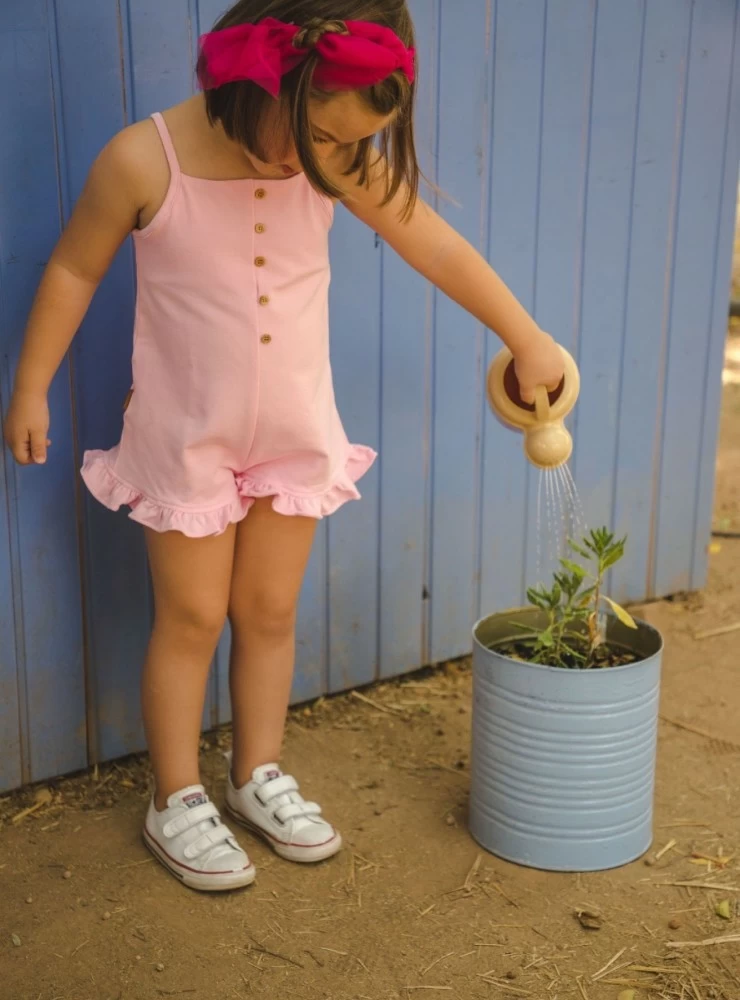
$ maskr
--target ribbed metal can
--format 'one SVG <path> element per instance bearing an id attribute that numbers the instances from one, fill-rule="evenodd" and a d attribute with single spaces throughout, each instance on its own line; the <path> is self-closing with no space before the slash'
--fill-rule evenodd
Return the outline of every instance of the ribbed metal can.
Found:
<path id="1" fill-rule="evenodd" d="M 559 871 L 595 871 L 619 867 L 646 853 L 653 839 L 653 807 L 662 645 L 660 633 L 642 621 L 635 632 L 615 620 L 609 626 L 609 639 L 638 653 L 643 659 L 631 665 L 591 670 L 574 670 L 523 663 L 497 653 L 494 647 L 522 637 L 515 624 L 537 624 L 539 611 L 528 609 L 495 615 L 480 621 L 474 630 L 474 689 L 470 831 L 481 846 L 503 859 L 539 869 Z"/>

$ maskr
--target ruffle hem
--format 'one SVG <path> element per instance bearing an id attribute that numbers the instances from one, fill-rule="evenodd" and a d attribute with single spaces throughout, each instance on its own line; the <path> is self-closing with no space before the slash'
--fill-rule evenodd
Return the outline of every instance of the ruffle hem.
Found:
<path id="1" fill-rule="evenodd" d="M 320 519 L 333 513 L 346 502 L 361 499 L 355 484 L 371 467 L 377 456 L 372 449 L 360 445 L 352 446 L 342 475 L 326 489 L 320 492 L 304 494 L 293 492 L 281 485 L 263 482 L 245 473 L 236 476 L 237 494 L 230 503 L 208 510 L 181 509 L 152 499 L 118 478 L 111 468 L 108 452 L 92 451 L 85 454 L 82 477 L 91 494 L 108 509 L 117 511 L 124 506 L 129 506 L 131 519 L 157 532 L 177 531 L 191 538 L 199 538 L 223 534 L 230 525 L 244 519 L 256 499 L 271 497 L 273 509 L 282 515 Z"/>

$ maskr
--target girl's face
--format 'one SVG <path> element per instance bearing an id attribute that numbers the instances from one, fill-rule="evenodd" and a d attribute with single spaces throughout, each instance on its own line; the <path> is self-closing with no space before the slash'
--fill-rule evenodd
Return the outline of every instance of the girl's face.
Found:
<path id="1" fill-rule="evenodd" d="M 349 152 L 360 140 L 373 136 L 392 123 L 394 115 L 383 117 L 374 112 L 355 91 L 338 93 L 325 100 L 313 99 L 310 105 L 310 116 L 313 138 L 318 158 L 326 162 L 336 153 L 345 149 Z M 264 161 L 245 150 L 245 155 L 258 172 L 267 178 L 291 177 L 302 170 L 291 134 L 288 108 L 284 104 L 276 103 L 275 108 L 265 125 L 262 145 L 267 157 Z"/>

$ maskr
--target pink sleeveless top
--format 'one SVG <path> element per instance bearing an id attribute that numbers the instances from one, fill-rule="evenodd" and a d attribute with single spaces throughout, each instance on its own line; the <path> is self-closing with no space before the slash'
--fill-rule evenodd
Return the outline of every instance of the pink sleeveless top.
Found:
<path id="1" fill-rule="evenodd" d="M 163 206 L 149 226 L 134 234 L 138 282 L 133 361 L 134 388 L 120 443 L 110 451 L 87 452 L 81 474 L 94 496 L 109 508 L 131 507 L 131 518 L 157 531 L 175 530 L 194 538 L 221 533 L 244 517 L 256 498 L 271 497 L 274 509 L 281 514 L 320 518 L 359 496 L 355 484 L 375 460 L 372 449 L 349 444 L 336 409 L 329 355 L 328 292 L 330 278 L 328 238 L 333 218 L 333 203 L 315 192 L 303 174 L 285 181 L 211 181 L 183 175 L 163 117 L 154 116 L 172 175 Z"/>

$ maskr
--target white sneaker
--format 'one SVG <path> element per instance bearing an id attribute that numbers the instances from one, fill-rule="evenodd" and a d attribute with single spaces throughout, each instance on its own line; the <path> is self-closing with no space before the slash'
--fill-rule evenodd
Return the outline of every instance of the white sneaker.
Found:
<path id="1" fill-rule="evenodd" d="M 188 887 L 203 891 L 222 891 L 247 886 L 255 880 L 256 872 L 248 857 L 222 822 L 217 807 L 209 799 L 202 785 L 193 785 L 169 796 L 166 809 L 159 812 L 151 800 L 143 832 L 144 843 L 159 861 Z"/>
<path id="2" fill-rule="evenodd" d="M 280 857 L 294 862 L 309 863 L 322 861 L 338 853 L 342 846 L 341 836 L 321 815 L 321 808 L 315 803 L 305 801 L 300 794 L 296 780 L 288 775 L 283 775 L 277 764 L 269 764 L 256 769 L 251 781 L 238 790 L 234 787 L 231 777 L 231 753 L 225 755 L 230 763 L 226 794 L 226 809 L 235 820 L 265 840 Z"/>

